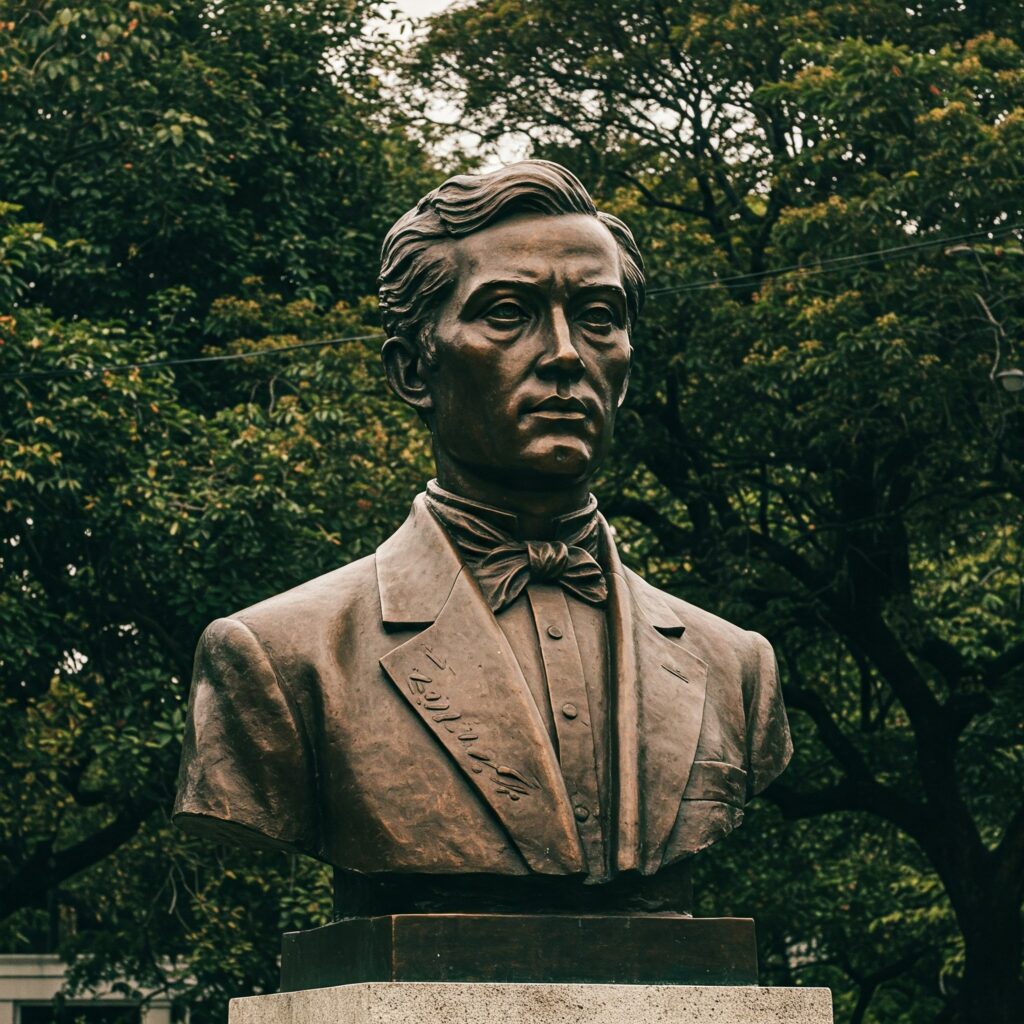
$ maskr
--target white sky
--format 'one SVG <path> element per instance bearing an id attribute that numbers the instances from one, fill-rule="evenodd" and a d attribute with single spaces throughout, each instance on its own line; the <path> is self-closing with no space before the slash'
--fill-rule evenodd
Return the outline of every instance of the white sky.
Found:
<path id="1" fill-rule="evenodd" d="M 524 158 L 528 155 L 527 147 L 521 138 L 504 138 L 499 141 L 494 151 L 483 154 L 476 152 L 480 171 L 488 171 Z M 399 14 L 415 20 L 437 12 L 451 6 L 454 0 L 389 0 Z M 477 136 L 470 132 L 457 132 L 451 146 L 442 144 L 440 151 L 440 156 L 458 146 L 463 153 L 473 156 L 479 141 Z M 453 124 L 460 114 L 452 105 L 437 97 L 431 103 L 430 117 L 441 123 Z M 408 40 L 409 27 L 399 23 L 383 21 L 371 24 L 376 28 L 383 28 L 387 34 Z M 387 73 L 382 70 L 381 74 L 387 80 Z"/>
<path id="2" fill-rule="evenodd" d="M 416 18 L 427 16 L 437 12 L 448 6 L 453 0 L 396 0 L 396 6 L 406 15 Z"/>
<path id="3" fill-rule="evenodd" d="M 499 141 L 496 151 L 485 155 L 480 166 L 480 170 L 490 170 L 525 157 L 527 153 L 522 140 L 509 139 Z M 391 0 L 394 7 L 403 15 L 412 19 L 423 18 L 436 13 L 451 5 L 454 0 Z M 457 118 L 457 111 L 452 106 L 438 99 L 431 110 L 431 116 L 439 121 L 451 123 Z M 459 132 L 456 137 L 456 144 L 464 151 L 472 155 L 477 144 L 477 137 L 467 132 Z M 397 27 L 390 23 L 385 26 L 389 32 L 398 32 Z"/>

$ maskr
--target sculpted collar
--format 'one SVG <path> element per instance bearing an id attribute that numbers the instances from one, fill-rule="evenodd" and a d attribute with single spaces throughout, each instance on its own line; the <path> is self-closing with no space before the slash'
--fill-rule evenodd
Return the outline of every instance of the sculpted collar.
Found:
<path id="1" fill-rule="evenodd" d="M 436 621 L 459 575 L 466 567 L 458 549 L 438 520 L 426 506 L 426 494 L 422 493 L 414 499 L 409 517 L 399 530 L 377 549 L 375 559 L 383 626 L 387 629 L 422 628 Z M 610 587 L 618 579 L 627 587 L 642 617 L 664 635 L 677 637 L 683 635 L 684 627 L 675 611 L 668 607 L 655 589 L 622 565 L 607 523 L 598 511 L 601 540 L 601 561 Z M 616 602 L 613 594 L 608 607 L 614 608 Z"/>
<path id="2" fill-rule="evenodd" d="M 515 513 L 469 499 L 442 488 L 435 479 L 427 483 L 426 494 L 429 499 L 447 506 L 461 510 L 481 519 L 505 533 L 516 539 L 533 539 L 521 537 L 519 530 L 519 518 Z M 596 518 L 598 506 L 595 496 L 590 494 L 585 505 L 574 511 L 552 519 L 552 534 L 556 539 L 575 533 Z"/>
<path id="3" fill-rule="evenodd" d="M 550 540 L 517 540 L 515 515 L 452 494 L 430 481 L 425 504 L 443 525 L 470 567 L 492 611 L 498 612 L 516 600 L 529 583 L 556 583 L 579 599 L 595 605 L 603 605 L 608 598 L 608 587 L 597 558 L 600 539 L 600 525 L 593 495 L 582 509 L 553 519 Z"/>

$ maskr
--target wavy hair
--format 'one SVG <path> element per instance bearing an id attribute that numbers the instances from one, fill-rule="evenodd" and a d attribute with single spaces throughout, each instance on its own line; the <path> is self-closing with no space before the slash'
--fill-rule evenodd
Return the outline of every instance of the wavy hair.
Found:
<path id="1" fill-rule="evenodd" d="M 582 183 L 566 168 L 548 161 L 533 160 L 516 163 L 486 174 L 454 176 L 429 193 L 392 226 L 382 246 L 379 282 L 379 302 L 384 329 L 389 336 L 405 337 L 418 345 L 428 362 L 433 358 L 429 335 L 430 317 L 455 282 L 449 247 L 442 243 L 477 232 L 517 213 L 534 213 L 553 216 L 575 214 L 593 215 L 611 232 L 620 252 L 630 331 L 634 327 L 644 302 L 645 281 L 643 260 L 630 230 L 620 219 L 598 210 Z"/>

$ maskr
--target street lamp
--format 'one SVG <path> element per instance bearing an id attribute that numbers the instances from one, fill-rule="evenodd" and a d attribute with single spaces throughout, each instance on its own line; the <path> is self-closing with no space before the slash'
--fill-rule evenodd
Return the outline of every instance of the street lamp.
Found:
<path id="1" fill-rule="evenodd" d="M 998 381 L 1004 390 L 1013 393 L 1021 392 L 1024 388 L 1024 370 L 1015 368 L 998 372 L 994 374 L 994 380 Z"/>

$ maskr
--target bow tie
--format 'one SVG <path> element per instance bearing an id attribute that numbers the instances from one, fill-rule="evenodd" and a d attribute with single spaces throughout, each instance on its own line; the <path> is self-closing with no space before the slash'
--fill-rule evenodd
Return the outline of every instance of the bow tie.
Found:
<path id="1" fill-rule="evenodd" d="M 458 504 L 446 501 L 436 484 L 427 491 L 426 504 L 442 523 L 472 571 L 492 611 L 497 612 L 514 602 L 530 582 L 559 584 L 567 591 L 591 604 L 600 605 L 607 599 L 608 591 L 603 572 L 595 557 L 598 549 L 599 525 L 595 501 L 591 501 L 588 516 L 572 516 L 557 529 L 555 539 L 549 541 L 519 540 L 464 507 L 471 503 L 459 497 Z"/>

